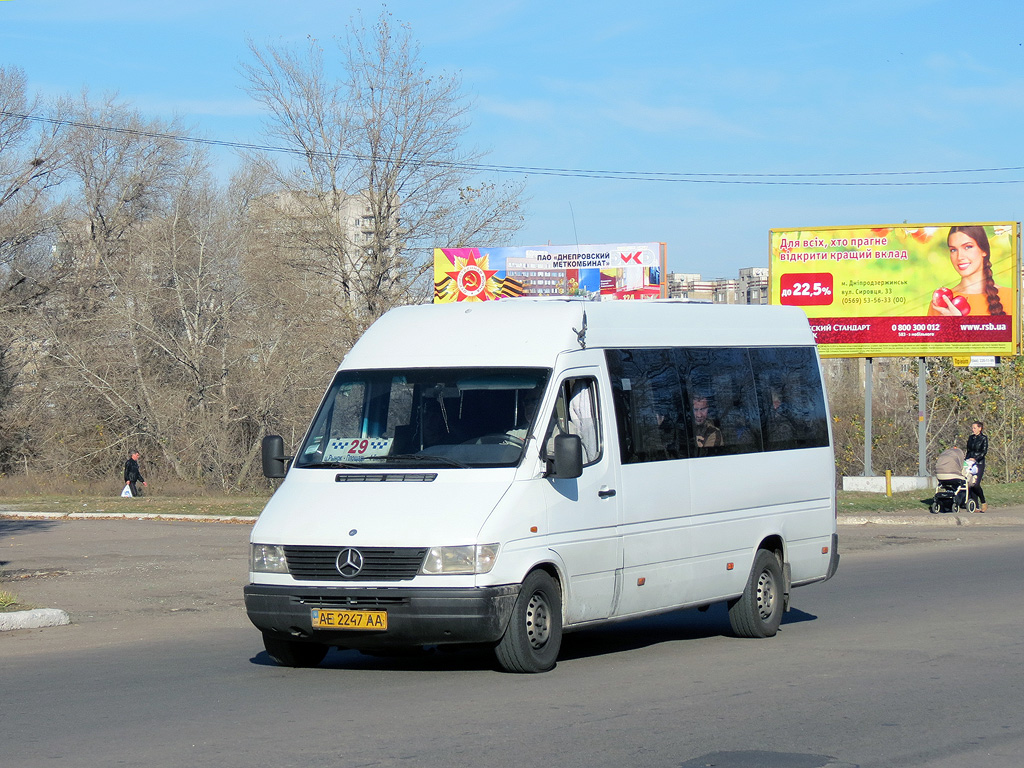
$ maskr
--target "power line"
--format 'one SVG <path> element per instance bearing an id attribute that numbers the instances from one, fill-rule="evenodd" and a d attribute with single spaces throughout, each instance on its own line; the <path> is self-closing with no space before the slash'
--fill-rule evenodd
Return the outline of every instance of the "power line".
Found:
<path id="1" fill-rule="evenodd" d="M 904 177 L 961 174 L 1001 173 L 1024 171 L 1024 166 L 965 169 L 839 173 L 722 173 L 623 171 L 604 169 L 580 169 L 459 162 L 428 159 L 410 161 L 425 166 L 445 167 L 470 171 L 594 179 L 674 183 L 790 186 L 956 186 L 1024 183 L 1024 179 L 997 179 L 882 181 L 844 181 L 853 178 Z M 207 146 L 309 157 L 336 157 L 365 162 L 376 158 L 351 152 L 328 152 L 172 134 L 16 113 L 0 109 L 0 116 L 61 126 L 114 133 Z"/>

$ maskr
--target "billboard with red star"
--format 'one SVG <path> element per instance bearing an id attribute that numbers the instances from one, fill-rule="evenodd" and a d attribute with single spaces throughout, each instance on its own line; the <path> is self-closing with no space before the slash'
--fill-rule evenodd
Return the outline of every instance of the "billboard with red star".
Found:
<path id="1" fill-rule="evenodd" d="M 664 278 L 666 263 L 666 247 L 664 243 L 632 243 L 628 244 L 463 248 L 435 248 L 434 253 L 434 303 L 484 301 L 523 296 L 572 296 L 603 300 L 623 300 L 661 298 L 667 296 Z"/>

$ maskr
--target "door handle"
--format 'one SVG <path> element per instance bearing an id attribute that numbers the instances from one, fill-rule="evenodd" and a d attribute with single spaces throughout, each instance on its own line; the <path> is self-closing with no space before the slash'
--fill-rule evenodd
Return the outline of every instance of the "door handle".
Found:
<path id="1" fill-rule="evenodd" d="M 616 489 L 610 489 L 604 488 L 600 490 L 599 489 L 598 494 L 599 498 L 608 498 L 612 497 L 616 495 Z"/>

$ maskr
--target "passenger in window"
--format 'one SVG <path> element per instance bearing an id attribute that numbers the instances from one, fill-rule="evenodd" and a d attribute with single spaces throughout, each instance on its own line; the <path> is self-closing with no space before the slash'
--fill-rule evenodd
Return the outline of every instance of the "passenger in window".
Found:
<path id="1" fill-rule="evenodd" d="M 709 405 L 708 398 L 703 396 L 693 397 L 693 409 L 695 429 L 695 441 L 700 453 L 704 453 L 706 449 L 720 447 L 723 443 L 721 431 L 715 426 L 709 416 Z"/>
<path id="2" fill-rule="evenodd" d="M 783 401 L 780 394 L 777 390 L 772 390 L 770 408 L 768 416 L 768 438 L 773 446 L 786 445 L 792 442 L 795 436 L 794 423 L 788 407 Z"/>

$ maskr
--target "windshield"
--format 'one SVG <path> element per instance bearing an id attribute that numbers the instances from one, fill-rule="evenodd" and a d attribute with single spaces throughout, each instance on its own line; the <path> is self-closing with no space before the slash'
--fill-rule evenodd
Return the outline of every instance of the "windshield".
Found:
<path id="1" fill-rule="evenodd" d="M 395 467 L 505 467 L 519 464 L 550 373 L 547 369 L 435 368 L 425 369 L 342 371 L 337 374 L 294 463 L 299 468 Z"/>

